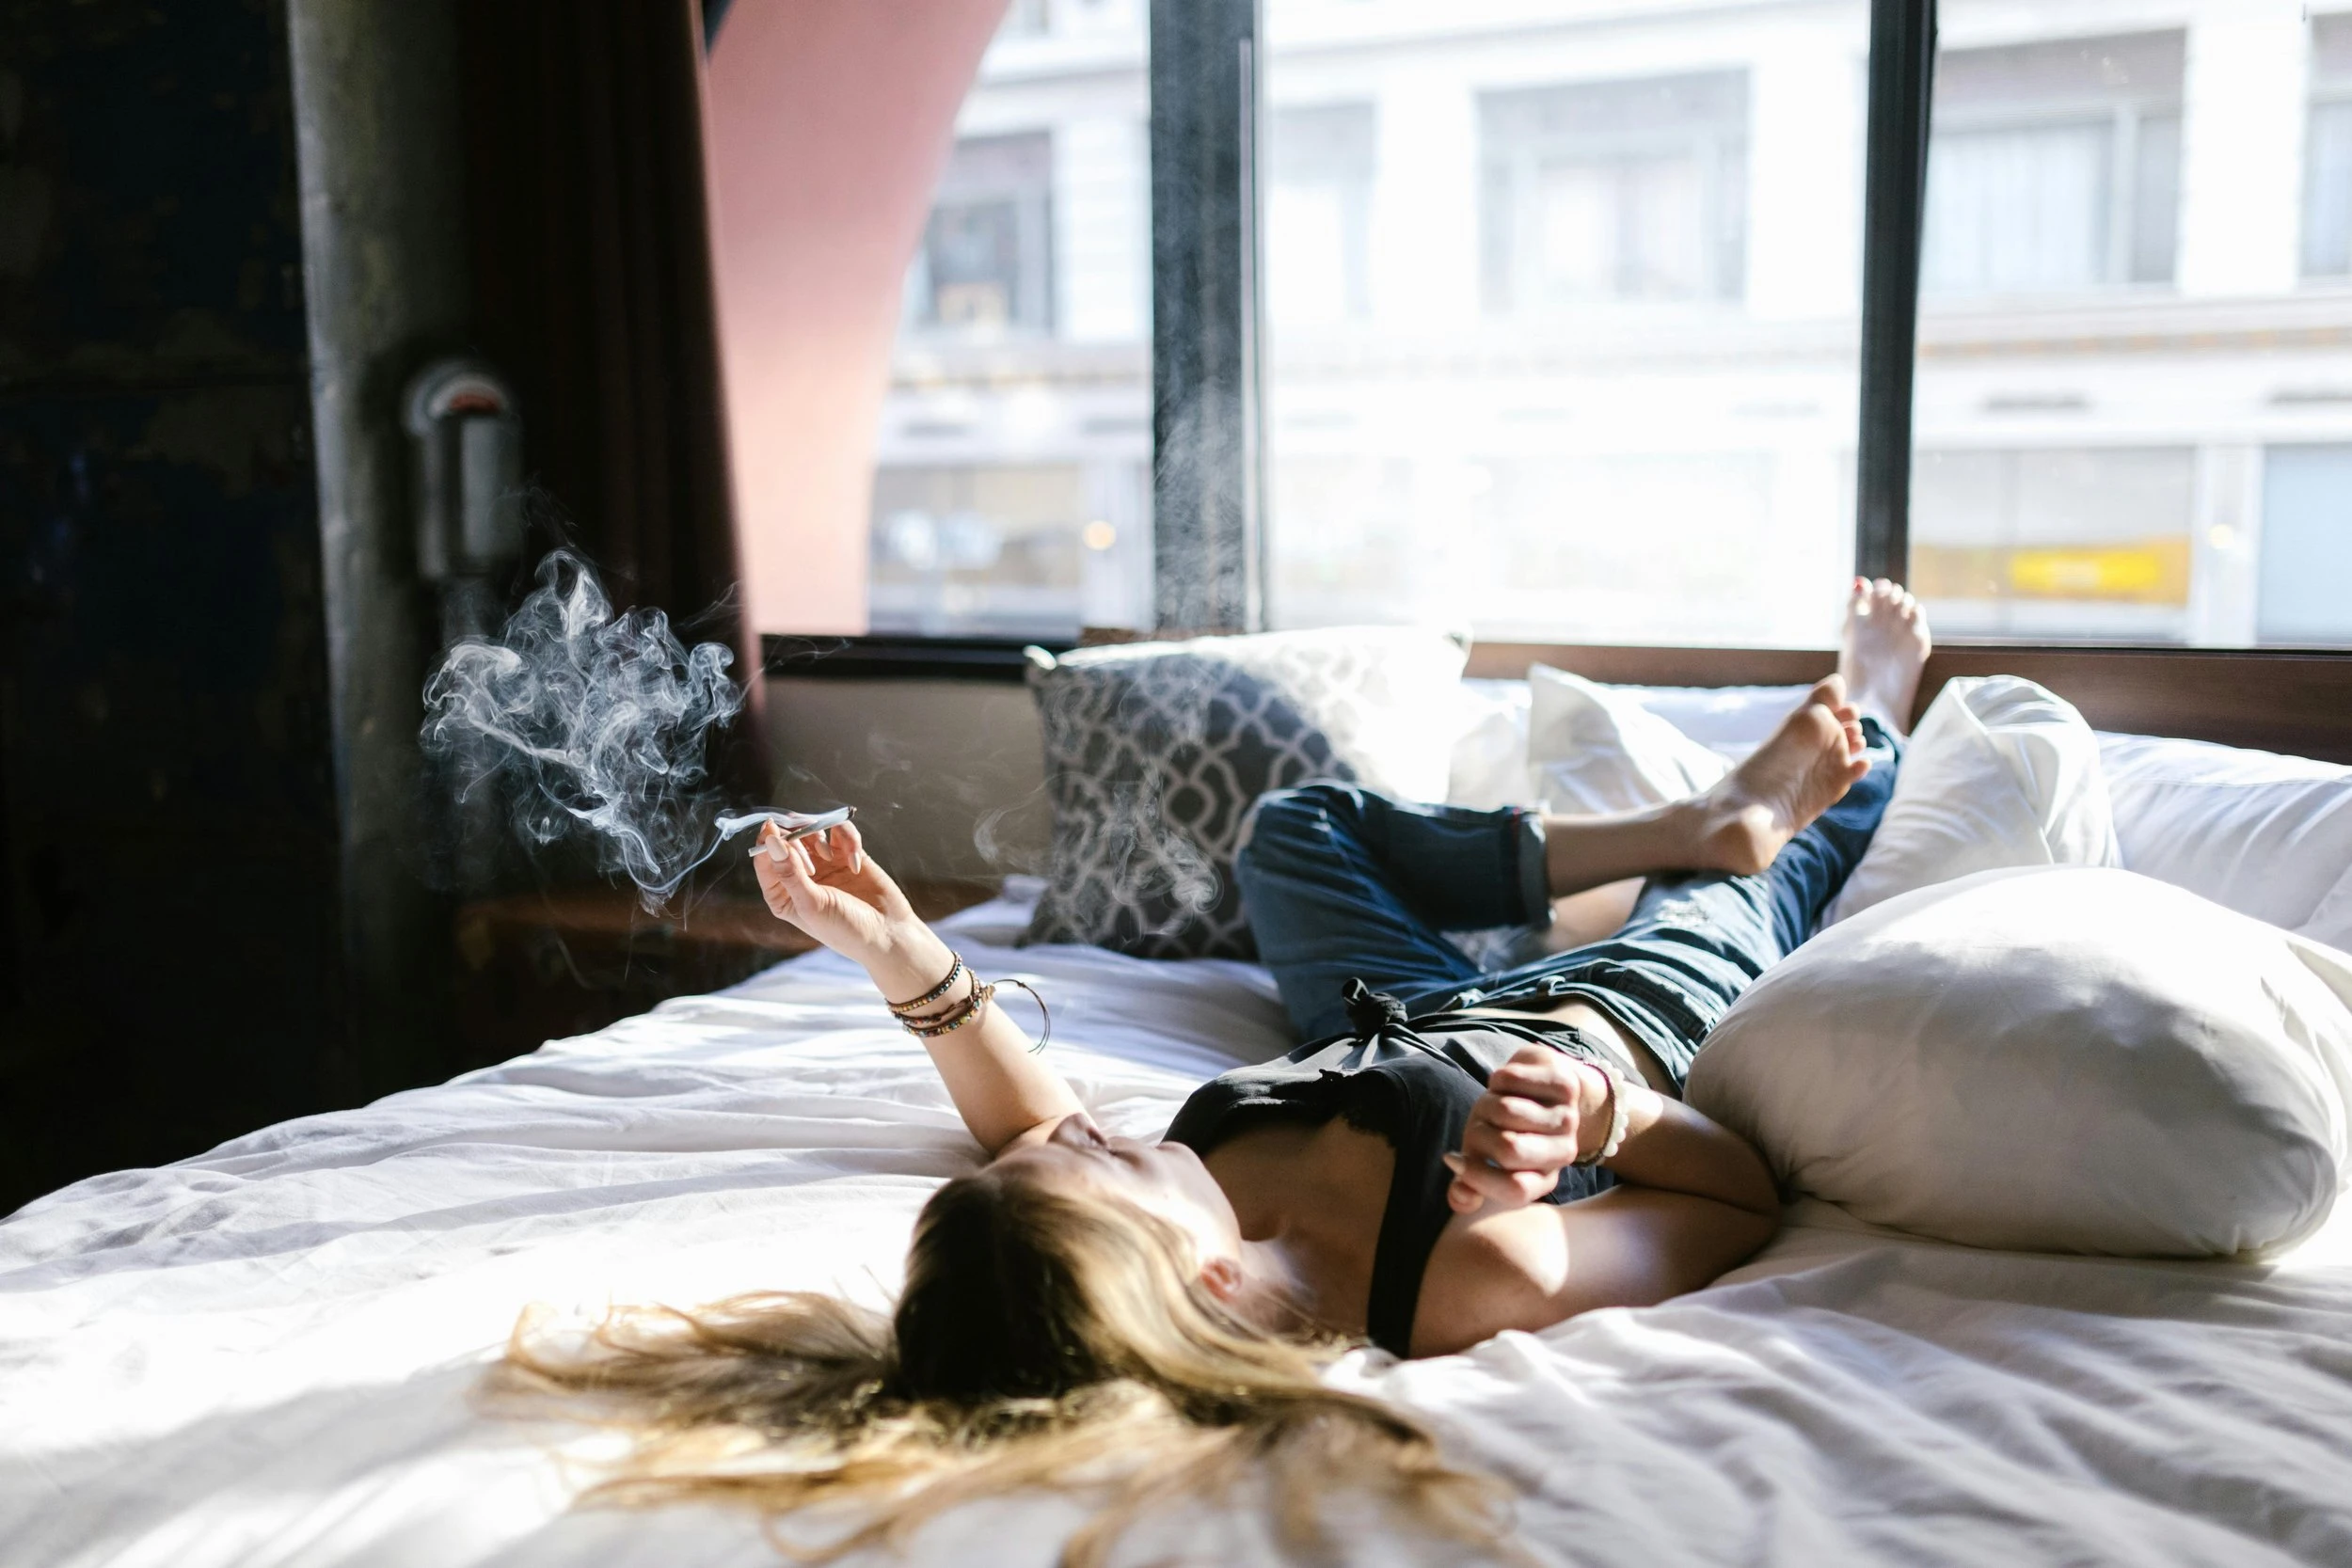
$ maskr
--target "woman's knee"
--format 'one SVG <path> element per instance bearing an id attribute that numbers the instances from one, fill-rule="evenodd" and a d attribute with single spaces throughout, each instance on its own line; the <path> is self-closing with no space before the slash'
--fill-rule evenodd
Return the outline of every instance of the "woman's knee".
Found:
<path id="1" fill-rule="evenodd" d="M 1314 781 L 1299 785 L 1268 791 L 1259 797 L 1243 825 L 1236 851 L 1236 867 L 1244 872 L 1263 868 L 1269 861 L 1286 859 L 1302 852 L 1327 851 L 1334 836 L 1354 837 L 1361 822 L 1366 797 L 1358 787 L 1335 781 Z"/>

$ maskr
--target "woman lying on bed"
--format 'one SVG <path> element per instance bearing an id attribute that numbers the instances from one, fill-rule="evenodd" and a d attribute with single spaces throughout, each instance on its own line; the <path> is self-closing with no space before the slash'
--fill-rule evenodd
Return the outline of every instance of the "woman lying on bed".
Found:
<path id="1" fill-rule="evenodd" d="M 1237 863 L 1256 943 L 1306 1044 L 1281 1062 L 1226 1073 L 1192 1095 L 1161 1142 L 1110 1136 L 846 828 L 755 857 L 771 909 L 859 965 L 929 1053 L 989 1164 L 938 1190 L 916 1221 L 902 1297 L 888 1323 L 820 1295 L 746 1297 L 699 1313 L 609 1323 L 595 1355 L 555 1358 L 516 1344 L 512 1376 L 621 1397 L 624 1416 L 675 1436 L 646 1450 L 623 1490 L 632 1496 L 725 1495 L 785 1508 L 832 1496 L 888 1497 L 887 1514 L 841 1544 L 895 1535 L 960 1498 L 1028 1485 L 1102 1482 L 1114 1499 L 1073 1553 L 1098 1550 L 1137 1509 L 1269 1465 L 1284 1531 L 1313 1530 L 1315 1493 L 1340 1483 L 1371 1488 L 1439 1532 L 1482 1539 L 1495 1529 L 1486 1483 L 1445 1467 L 1423 1429 L 1386 1405 L 1326 1388 L 1315 1373 L 1341 1346 L 1366 1338 L 1404 1357 L 1460 1352 L 1505 1329 L 1537 1330 L 1595 1307 L 1652 1304 L 1708 1284 L 1771 1238 L 1780 1208 L 1756 1150 L 1677 1099 L 1705 1035 L 1761 970 L 1806 938 L 1865 849 L 1885 804 L 1928 639 L 1915 601 L 1892 584 L 1856 582 L 1840 665 L 1763 746 L 1707 795 L 1647 812 L 1581 818 L 1402 804 L 1347 785 L 1311 784 L 1263 798 Z M 1548 921 L 1553 899 L 1646 874 L 1633 916 L 1611 937 L 1499 974 L 1481 974 L 1441 932 Z M 789 1458 L 755 1481 L 714 1467 L 707 1441 L 721 1432 L 785 1445 Z"/>

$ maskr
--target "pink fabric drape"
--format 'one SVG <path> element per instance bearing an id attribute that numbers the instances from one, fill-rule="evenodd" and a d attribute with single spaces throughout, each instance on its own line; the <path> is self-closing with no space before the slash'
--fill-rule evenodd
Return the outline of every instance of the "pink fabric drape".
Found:
<path id="1" fill-rule="evenodd" d="M 857 633 L 866 629 L 866 538 L 875 433 L 887 386 L 903 279 L 954 135 L 955 119 L 1008 0 L 733 0 L 709 65 L 710 161 L 717 239 L 718 309 L 750 626 L 761 631 Z"/>

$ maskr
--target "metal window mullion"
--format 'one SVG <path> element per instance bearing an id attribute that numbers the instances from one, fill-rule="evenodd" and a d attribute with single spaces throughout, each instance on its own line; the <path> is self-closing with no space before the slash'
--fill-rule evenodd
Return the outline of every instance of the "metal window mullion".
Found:
<path id="1" fill-rule="evenodd" d="M 1184 631 L 1254 629 L 1264 621 L 1264 552 L 1257 198 L 1254 146 L 1262 85 L 1254 55 L 1259 31 L 1259 0 L 1152 0 L 1150 24 L 1152 299 L 1154 611 L 1159 629 Z"/>
<path id="2" fill-rule="evenodd" d="M 1936 0 L 1872 0 L 1864 229 L 1864 278 L 1859 373 L 1855 569 L 1861 576 L 1903 578 L 1908 575 L 1912 415 L 1922 230 L 1936 31 Z"/>

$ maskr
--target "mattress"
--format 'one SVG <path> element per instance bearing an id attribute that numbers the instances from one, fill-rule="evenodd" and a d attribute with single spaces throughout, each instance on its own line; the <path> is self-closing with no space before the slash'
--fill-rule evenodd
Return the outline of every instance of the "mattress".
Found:
<path id="1" fill-rule="evenodd" d="M 441 1085 L 266 1129 L 186 1163 L 83 1181 L 0 1224 L 0 1563 L 151 1566 L 766 1564 L 779 1560 L 753 1515 L 698 1504 L 635 1513 L 570 1506 L 613 1440 L 591 1430 L 492 1418 L 469 1393 L 526 1303 L 591 1315 L 618 1301 L 697 1302 L 749 1289 L 832 1289 L 880 1306 L 894 1290 L 910 1220 L 932 1186 L 979 1159 L 916 1044 L 893 1026 L 854 968 L 822 953 Z M 1408 1364 L 1359 1351 L 1333 1376 L 1426 1415 L 1456 1455 L 1515 1483 L 1521 1540 L 1542 1562 L 2346 1564 L 2352 1551 L 2352 1214 L 2270 1265 L 2149 1263 L 1982 1253 L 1873 1233 L 1823 1208 L 1801 1208 L 1766 1254 L 1714 1287 L 1658 1307 L 1593 1312 L 1539 1334 L 1503 1334 L 1468 1354 Z M 1088 948 L 1009 948 L 1024 911 L 1000 901 L 950 923 L 980 972 L 1027 977 L 1055 1002 L 1057 1063 L 1112 1131 L 1156 1133 L 1195 1082 L 1288 1045 L 1269 978 L 1249 964 L 1139 961 Z M 1069 1499 L 1027 1496 L 979 1504 L 934 1522 L 912 1553 L 923 1564 L 1049 1563 L 1079 1513 Z M 1274 1561 L 1248 1509 L 1191 1509 L 1135 1534 L 1118 1560 Z M 1454 1562 L 1459 1553 L 1345 1521 L 1349 1562 Z"/>

